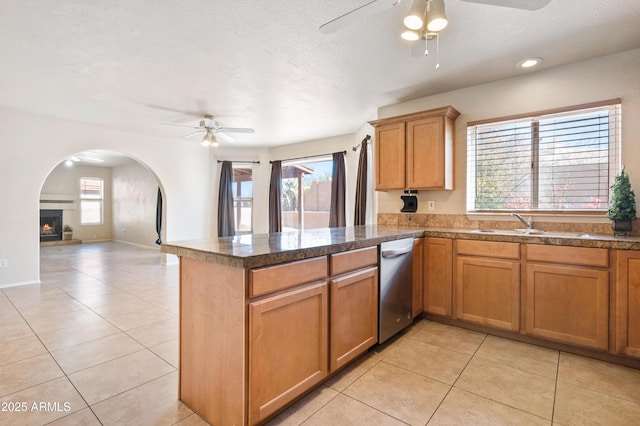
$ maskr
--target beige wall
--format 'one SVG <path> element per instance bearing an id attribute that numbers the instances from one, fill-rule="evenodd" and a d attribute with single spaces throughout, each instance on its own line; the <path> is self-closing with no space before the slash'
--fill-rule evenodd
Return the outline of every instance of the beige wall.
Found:
<path id="1" fill-rule="evenodd" d="M 466 210 L 466 122 L 511 115 L 616 98 L 622 98 L 622 158 L 631 177 L 632 186 L 640 197 L 640 48 L 627 52 L 524 75 L 487 84 L 475 86 L 379 108 L 378 117 L 383 118 L 450 105 L 462 112 L 455 125 L 455 191 L 420 191 L 418 213 L 452 214 L 464 214 Z M 378 192 L 378 213 L 398 213 L 402 205 L 399 191 Z M 436 212 L 427 211 L 427 203 L 430 199 L 436 202 Z M 537 217 L 538 220 L 552 220 L 552 218 Z"/>
<path id="2" fill-rule="evenodd" d="M 157 238 L 156 227 L 156 209 L 158 185 L 157 179 L 148 169 L 136 162 L 112 168 L 112 179 L 113 239 L 116 240 L 148 246 L 154 246 Z"/>
<path id="3" fill-rule="evenodd" d="M 70 167 L 60 164 L 52 171 L 43 184 L 41 194 L 66 194 L 75 196 L 74 208 L 63 208 L 63 223 L 70 225 L 73 229 L 73 238 L 85 241 L 100 241 L 112 239 L 112 214 L 111 195 L 112 191 L 111 178 L 111 168 L 74 165 Z M 81 225 L 80 220 L 80 177 L 91 177 L 104 179 L 103 223 L 99 225 Z"/>

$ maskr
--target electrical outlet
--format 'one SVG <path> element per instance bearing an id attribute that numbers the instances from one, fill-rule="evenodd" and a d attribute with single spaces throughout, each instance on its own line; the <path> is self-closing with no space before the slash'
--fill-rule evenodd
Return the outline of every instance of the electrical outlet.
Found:
<path id="1" fill-rule="evenodd" d="M 427 209 L 430 211 L 435 211 L 435 201 L 428 201 L 427 204 Z"/>
<path id="2" fill-rule="evenodd" d="M 0 268 L 7 268 L 8 266 L 8 259 L 0 259 Z"/>

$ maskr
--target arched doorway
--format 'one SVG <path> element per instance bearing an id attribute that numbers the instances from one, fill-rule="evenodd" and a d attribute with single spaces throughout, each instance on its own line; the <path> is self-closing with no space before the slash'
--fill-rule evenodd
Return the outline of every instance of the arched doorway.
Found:
<path id="1" fill-rule="evenodd" d="M 65 159 L 51 170 L 41 187 L 40 196 L 40 236 L 41 244 L 50 245 L 61 245 L 114 240 L 145 246 L 156 247 L 156 241 L 164 239 L 165 232 L 163 226 L 166 207 L 162 202 L 164 191 L 155 173 L 140 161 L 124 153 L 106 150 L 90 150 L 77 153 Z M 72 237 L 64 236 L 64 228 L 72 229 Z M 158 206 L 160 214 L 158 218 Z"/>

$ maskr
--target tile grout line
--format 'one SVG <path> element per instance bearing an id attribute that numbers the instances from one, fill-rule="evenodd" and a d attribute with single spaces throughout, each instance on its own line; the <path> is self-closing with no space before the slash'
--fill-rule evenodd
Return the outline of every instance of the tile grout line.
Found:
<path id="1" fill-rule="evenodd" d="M 553 426 L 555 415 L 556 404 L 557 392 L 557 388 L 558 384 L 559 374 L 560 361 L 561 351 L 558 351 L 557 361 L 556 374 L 556 378 L 554 382 L 554 386 L 553 401 L 551 416 L 551 423 Z"/>
<path id="2" fill-rule="evenodd" d="M 428 425 L 440 408 L 450 393 L 452 389 L 454 389 L 455 385 L 470 363 L 471 361 L 476 355 L 480 347 L 486 340 L 488 336 L 486 333 L 484 337 L 469 359 L 456 378 L 449 388 L 445 395 L 440 402 L 432 414 L 427 421 L 425 425 Z"/>
<path id="3" fill-rule="evenodd" d="M 64 377 L 67 381 L 74 389 L 78 395 L 90 410 L 101 425 L 103 424 L 90 406 L 85 398 L 70 378 L 54 356 L 35 331 L 14 303 L 7 297 L 14 308 L 34 334 L 49 356 L 59 369 L 63 376 L 57 377 L 53 379 L 27 387 L 11 393 L 9 395 L 39 386 L 45 383 Z M 63 416 L 53 421 L 56 421 L 68 416 Z M 77 410 L 76 412 L 68 414 L 70 415 L 82 410 Z M 30 359 L 34 357 L 30 357 L 25 359 Z"/>

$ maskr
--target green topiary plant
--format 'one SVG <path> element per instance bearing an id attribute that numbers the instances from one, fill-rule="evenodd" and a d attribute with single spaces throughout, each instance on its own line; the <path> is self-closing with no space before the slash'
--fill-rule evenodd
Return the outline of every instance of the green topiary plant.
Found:
<path id="1" fill-rule="evenodd" d="M 614 220 L 627 219 L 631 220 L 636 219 L 636 215 L 635 194 L 631 187 L 628 173 L 624 169 L 624 164 L 622 167 L 621 173 L 615 177 L 615 181 L 611 187 L 612 191 L 612 196 L 610 201 L 610 205 L 607 216 L 609 218 Z"/>

